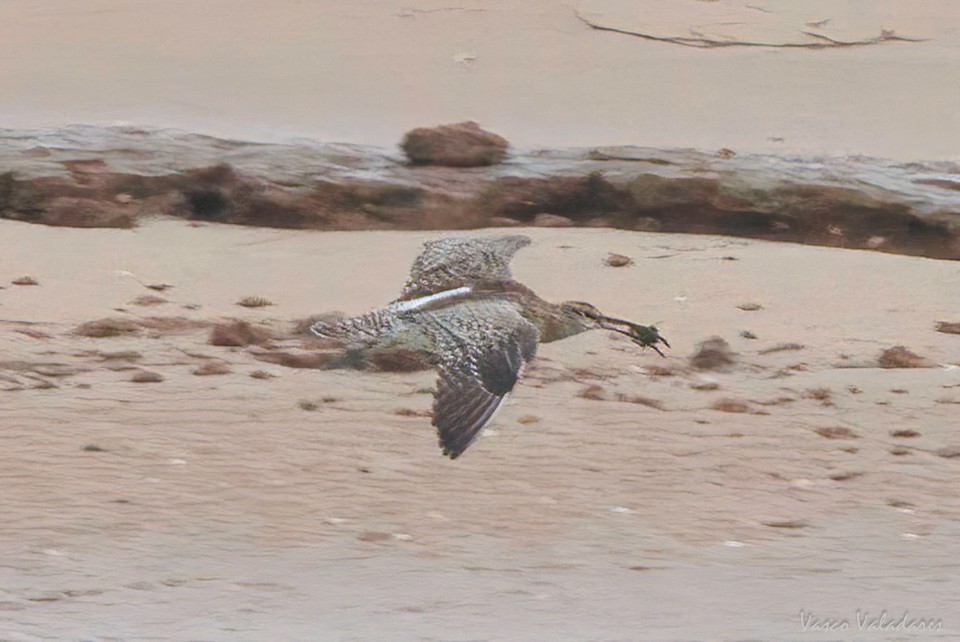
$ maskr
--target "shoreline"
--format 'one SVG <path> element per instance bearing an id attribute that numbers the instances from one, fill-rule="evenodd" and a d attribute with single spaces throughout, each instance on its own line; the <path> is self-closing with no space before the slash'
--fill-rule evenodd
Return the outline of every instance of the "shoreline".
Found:
<path id="1" fill-rule="evenodd" d="M 505 162 L 485 167 L 463 168 L 409 165 L 399 152 L 372 146 L 311 142 L 272 144 L 223 139 L 182 131 L 81 126 L 50 131 L 0 130 L 0 217 L 52 225 L 82 227 L 132 227 L 156 217 L 293 229 L 348 230 L 448 230 L 519 226 L 554 227 L 596 227 L 659 232 L 714 234 L 960 260 L 960 164 L 945 161 L 903 162 L 860 157 L 810 159 L 748 154 L 729 149 L 712 151 L 622 146 L 560 149 L 513 150 Z"/>

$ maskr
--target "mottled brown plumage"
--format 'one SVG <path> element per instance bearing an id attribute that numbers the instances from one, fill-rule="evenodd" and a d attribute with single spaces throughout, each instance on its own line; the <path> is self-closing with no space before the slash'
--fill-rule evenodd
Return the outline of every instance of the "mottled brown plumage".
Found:
<path id="1" fill-rule="evenodd" d="M 399 348 L 418 353 L 435 366 L 439 376 L 434 402 L 433 424 L 437 429 L 443 453 L 453 459 L 463 453 L 504 402 L 528 363 L 535 356 L 538 343 L 559 340 L 592 329 L 607 329 L 627 335 L 640 345 L 659 351 L 658 344 L 668 345 L 655 328 L 604 316 L 594 306 L 581 302 L 549 303 L 512 278 L 508 264 L 517 250 L 530 244 L 529 236 L 512 235 L 486 238 L 448 238 L 429 242 L 415 262 L 400 297 L 383 308 L 357 317 L 312 325 L 311 330 L 317 336 L 341 340 L 354 356 Z"/>

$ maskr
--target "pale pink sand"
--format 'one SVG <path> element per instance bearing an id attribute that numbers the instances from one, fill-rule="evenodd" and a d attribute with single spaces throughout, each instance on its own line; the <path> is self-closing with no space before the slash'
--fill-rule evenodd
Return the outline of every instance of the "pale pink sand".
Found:
<path id="1" fill-rule="evenodd" d="M 131 2 L 123 0 L 6 0 L 0 9 L 0 127 L 52 127 L 71 123 L 169 126 L 244 139 L 312 138 L 393 146 L 409 128 L 474 118 L 521 146 L 628 144 L 783 153 L 863 154 L 912 160 L 960 157 L 960 7 L 952 0 L 718 0 L 583 0 L 571 3 L 558 0 L 416 0 L 273 2 L 230 0 Z M 808 22 L 828 21 L 818 31 L 841 40 L 872 37 L 884 29 L 928 41 L 836 50 L 738 49 L 697 50 L 590 30 L 575 18 L 574 9 L 599 23 L 663 35 L 690 35 L 693 30 L 716 37 L 784 42 L 801 39 Z"/>
<path id="2" fill-rule="evenodd" d="M 613 336 L 592 333 L 547 346 L 490 430 L 456 463 L 440 457 L 428 418 L 397 416 L 397 409 L 428 410 L 432 375 L 292 370 L 255 361 L 245 350 L 208 346 L 204 331 L 94 340 L 68 334 L 79 321 L 121 314 L 283 320 L 334 309 L 357 313 L 394 297 L 426 233 L 325 233 L 157 222 L 133 231 L 58 229 L 0 221 L 4 250 L 0 255 L 1 382 L 0 398 L 2 433 L 0 563 L 0 637 L 13 640 L 56 639 L 266 640 L 837 639 L 803 632 L 799 611 L 855 622 L 856 609 L 943 619 L 941 639 L 957 638 L 960 460 L 935 453 L 960 444 L 956 431 L 960 385 L 958 336 L 933 332 L 934 320 L 955 320 L 958 264 L 899 256 L 708 237 L 590 230 L 528 230 L 536 242 L 517 256 L 515 275 L 545 297 L 587 299 L 612 314 L 658 324 L 675 347 L 666 361 Z M 699 340 L 715 333 L 726 338 L 741 356 L 733 371 L 701 377 L 685 366 Z M 942 366 L 930 369 L 884 370 L 872 367 L 880 349 L 902 343 Z M 140 367 L 163 375 L 161 383 L 130 383 L 131 370 L 111 370 L 93 352 L 140 351 Z M 45 378 L 58 388 L 32 389 L 18 362 L 57 364 L 77 375 Z M 586 386 L 659 400 L 665 408 L 577 397 Z M 127 303 L 149 291 L 133 279 L 174 284 L 164 305 L 144 309 Z M 231 374 L 203 378 L 191 374 L 204 355 L 229 362 Z M 709 409 L 721 398 L 744 400 L 755 414 L 732 414 Z M 277 305 L 253 311 L 232 305 L 243 295 L 264 295 Z M 605 268 L 603 259 L 610 250 L 633 257 L 633 268 Z M 857 439 L 826 439 L 816 428 L 848 427 Z M 782 342 L 802 342 L 804 350 L 758 354 Z M 28 273 L 40 281 L 34 288 L 9 285 L 9 279 Z M 650 377 L 652 366 L 676 368 L 676 376 Z M 894 438 L 890 430 L 915 429 L 920 437 Z M 247 376 L 259 368 L 278 375 L 265 381 Z M 689 387 L 711 380 L 720 387 L 711 393 Z M 829 388 L 828 406 L 808 391 Z M 750 313 L 736 308 L 745 302 L 764 306 Z"/>

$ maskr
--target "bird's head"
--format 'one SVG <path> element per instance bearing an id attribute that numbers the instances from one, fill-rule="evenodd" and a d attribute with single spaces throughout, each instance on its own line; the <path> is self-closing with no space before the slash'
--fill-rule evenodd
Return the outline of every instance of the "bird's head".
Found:
<path id="1" fill-rule="evenodd" d="M 645 326 L 628 321 L 607 316 L 603 314 L 592 304 L 576 301 L 569 301 L 561 304 L 561 309 L 564 314 L 587 329 L 601 329 L 613 331 L 627 336 L 637 344 L 643 347 L 650 347 L 662 356 L 664 356 L 657 344 L 661 343 L 669 349 L 669 343 L 659 334 L 659 330 L 654 326 Z"/>

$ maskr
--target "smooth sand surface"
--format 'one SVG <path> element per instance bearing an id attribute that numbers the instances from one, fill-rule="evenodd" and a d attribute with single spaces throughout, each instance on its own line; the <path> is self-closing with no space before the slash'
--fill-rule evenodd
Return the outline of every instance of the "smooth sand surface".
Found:
<path id="1" fill-rule="evenodd" d="M 248 140 L 299 137 L 393 146 L 408 128 L 474 119 L 523 147 L 629 144 L 791 154 L 860 154 L 909 160 L 960 159 L 960 9 L 954 0 L 715 0 L 580 0 L 572 3 L 555 0 L 416 0 L 337 1 L 179 0 L 134 3 L 127 0 L 7 0 L 0 5 L 0 126 L 21 128 L 56 127 L 71 123 L 173 127 Z M 926 42 L 889 42 L 869 47 L 815 50 L 764 48 L 694 49 L 591 30 L 577 19 L 575 10 L 596 23 L 663 36 L 700 34 L 725 41 L 816 42 L 805 30 L 844 41 L 875 37 L 884 29 Z"/>
<path id="2" fill-rule="evenodd" d="M 712 237 L 587 230 L 528 230 L 536 242 L 516 257 L 515 275 L 547 299 L 587 299 L 608 313 L 659 325 L 674 347 L 666 360 L 621 338 L 594 332 L 546 346 L 486 435 L 456 462 L 441 457 L 427 416 L 431 373 L 391 374 L 293 369 L 258 362 L 247 349 L 210 346 L 205 328 L 95 339 L 70 334 L 77 323 L 108 316 L 182 316 L 203 321 L 232 317 L 273 324 L 328 310 L 360 312 L 393 298 L 427 233 L 281 231 L 160 220 L 135 230 L 76 230 L 1 221 L 0 398 L 3 450 L 0 468 L 0 639 L 312 640 L 425 639 L 757 640 L 846 639 L 845 634 L 803 631 L 800 613 L 846 621 L 855 632 L 857 613 L 942 619 L 938 640 L 959 637 L 960 456 L 960 336 L 934 332 L 935 320 L 956 321 L 960 268 L 955 262 Z M 696 372 L 686 358 L 711 334 L 725 337 L 739 357 L 729 372 Z M 878 369 L 879 351 L 902 343 L 937 366 L 917 369 Z M 276 305 L 251 311 L 233 304 L 248 294 L 267 297 Z M 212 360 L 228 364 L 229 374 L 197 377 L 196 367 Z M 633 257 L 633 267 L 607 268 L 602 261 L 610 250 Z M 146 309 L 129 302 L 147 293 L 169 301 Z M 159 383 L 131 383 L 138 368 L 162 375 Z M 905 633 L 873 631 L 862 639 L 905 639 Z M 744 413 L 712 409 L 720 400 L 739 402 Z M 10 284 L 23 274 L 35 277 L 37 287 Z M 173 284 L 160 294 L 141 284 Z M 802 347 L 765 352 L 788 342 Z M 250 378 L 263 369 L 274 378 Z"/>

